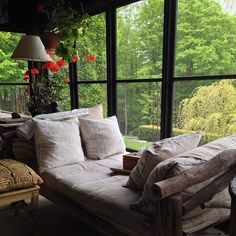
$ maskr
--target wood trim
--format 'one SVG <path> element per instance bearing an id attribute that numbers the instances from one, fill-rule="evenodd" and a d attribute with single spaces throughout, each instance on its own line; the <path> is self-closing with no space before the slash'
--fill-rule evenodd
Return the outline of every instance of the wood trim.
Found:
<path id="1" fill-rule="evenodd" d="M 236 236 L 236 223 L 235 225 L 236 219 L 236 177 L 234 177 L 234 178 L 231 182 L 230 186 L 229 187 L 229 191 L 231 198 L 231 208 L 230 225 L 230 234 L 228 235 L 232 236 Z"/>
<path id="2" fill-rule="evenodd" d="M 226 172 L 226 170 L 230 168 L 235 167 L 236 163 L 236 149 L 230 149 L 224 151 L 210 160 L 198 166 L 188 170 L 181 174 L 167 179 L 154 184 L 153 188 L 156 193 L 157 199 L 161 200 L 167 197 L 181 192 L 189 187 L 193 186 L 210 178 L 217 175 L 222 171 Z"/>
<path id="3" fill-rule="evenodd" d="M 233 169 L 225 173 L 220 176 L 215 180 L 188 199 L 183 205 L 183 215 L 187 214 L 198 206 L 201 205 L 202 208 L 206 208 L 208 206 L 203 203 L 212 199 L 213 196 L 224 189 L 228 186 L 230 182 L 236 174 L 236 169 Z"/>
<path id="4" fill-rule="evenodd" d="M 182 198 L 181 194 L 179 194 L 166 199 L 164 199 L 158 202 L 157 207 L 156 225 L 155 235 L 158 236 L 182 236 Z"/>
<path id="5" fill-rule="evenodd" d="M 33 186 L 35 187 L 25 189 L 8 192 L 0 194 L 0 206 L 3 206 L 14 202 L 21 201 L 26 199 L 31 198 L 30 208 L 32 209 L 33 208 L 37 206 L 37 201 L 39 193 L 39 186 L 35 185 L 37 186 Z"/>

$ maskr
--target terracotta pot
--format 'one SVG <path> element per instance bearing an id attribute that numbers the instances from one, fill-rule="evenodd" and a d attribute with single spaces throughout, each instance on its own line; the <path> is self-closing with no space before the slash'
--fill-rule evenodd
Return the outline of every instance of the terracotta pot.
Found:
<path id="1" fill-rule="evenodd" d="M 45 47 L 45 49 L 52 51 L 55 51 L 59 43 L 59 39 L 57 35 L 55 33 L 51 32 L 43 32 L 40 36 L 41 39 Z"/>

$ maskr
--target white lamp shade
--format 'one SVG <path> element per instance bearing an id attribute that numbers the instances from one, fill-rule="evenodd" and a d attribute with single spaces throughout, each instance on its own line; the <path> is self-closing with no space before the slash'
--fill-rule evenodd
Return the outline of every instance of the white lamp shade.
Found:
<path id="1" fill-rule="evenodd" d="M 52 60 L 48 54 L 47 54 L 44 46 L 39 36 L 33 35 L 24 35 L 20 40 L 11 57 L 11 58 L 16 60 L 35 61 L 44 62 L 48 61 L 52 61 Z"/>

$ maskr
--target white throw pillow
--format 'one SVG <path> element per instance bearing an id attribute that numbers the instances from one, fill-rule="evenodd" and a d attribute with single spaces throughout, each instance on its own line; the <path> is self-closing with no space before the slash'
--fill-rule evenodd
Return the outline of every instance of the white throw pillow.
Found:
<path id="1" fill-rule="evenodd" d="M 117 118 L 114 116 L 107 118 L 98 120 L 84 119 L 80 119 L 80 127 L 82 136 L 85 143 L 87 154 L 87 158 L 96 160 L 99 159 L 103 159 L 114 154 L 123 153 L 125 152 L 125 146 L 123 138 L 118 125 Z"/>
<path id="2" fill-rule="evenodd" d="M 142 155 L 141 158 L 136 166 L 132 171 L 130 175 L 127 183 L 127 187 L 142 190 L 147 180 L 149 175 L 154 168 L 161 162 L 167 159 L 191 149 L 196 148 L 199 143 L 201 139 L 201 133 L 194 133 L 192 134 L 186 134 L 180 135 L 173 137 L 164 139 L 157 142 L 153 143 L 153 145 L 145 150 Z"/>
<path id="3" fill-rule="evenodd" d="M 77 163 L 84 160 L 84 154 L 81 146 L 81 142 L 80 135 L 77 118 L 73 118 L 73 119 L 61 121 L 52 121 L 33 119 L 33 125 L 35 136 L 35 142 L 37 159 L 40 172 L 42 172 L 48 169 L 69 164 Z"/>

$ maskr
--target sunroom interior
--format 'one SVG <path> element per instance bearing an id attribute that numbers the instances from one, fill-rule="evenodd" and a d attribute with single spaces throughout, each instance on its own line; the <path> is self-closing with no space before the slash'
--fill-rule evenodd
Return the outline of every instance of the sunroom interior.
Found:
<path id="1" fill-rule="evenodd" d="M 102 103 L 104 117 L 116 116 L 125 144 L 126 150 L 131 152 L 143 150 L 159 140 L 198 131 L 202 132 L 201 146 L 213 141 L 236 133 L 236 3 L 231 0 L 204 0 L 200 1 L 190 0 L 124 0 L 58 1 L 49 0 L 52 5 L 63 1 L 65 9 L 70 7 L 87 19 L 84 31 L 73 44 L 76 53 L 56 73 L 55 80 L 44 91 L 45 103 L 57 102 L 60 111 L 67 111 L 75 109 L 93 107 Z M 26 71 L 35 67 L 31 61 L 13 60 L 11 56 L 23 34 L 40 36 L 46 30 L 49 22 L 47 13 L 44 5 L 47 1 L 37 0 L 32 1 L 2 0 L 0 6 L 0 122 L 4 123 L 5 115 L 15 112 L 21 115 L 25 114 L 29 115 L 29 102 L 32 95 L 31 87 L 33 78 L 27 76 Z M 54 54 L 55 60 L 60 60 L 60 56 Z M 97 235 L 89 231 L 88 235 Z"/>
<path id="2" fill-rule="evenodd" d="M 79 11 L 89 12 L 91 21 L 85 34 L 77 43 L 78 53 L 82 60 L 75 64 L 71 63 L 71 72 L 66 75 L 71 81 L 69 86 L 64 86 L 63 100 L 59 101 L 61 110 L 65 110 L 89 106 L 102 103 L 107 116 L 117 115 L 122 132 L 125 136 L 151 142 L 161 138 L 169 137 L 173 134 L 178 134 L 193 130 L 200 130 L 205 133 L 206 141 L 227 135 L 235 132 L 235 105 L 232 99 L 235 95 L 235 75 L 234 66 L 235 61 L 234 38 L 234 5 L 224 3 L 211 1 L 203 2 L 199 6 L 181 1 L 164 5 L 164 1 L 153 2 L 137 1 L 101 1 L 82 2 L 76 6 Z M 27 83 L 23 79 L 22 72 L 27 65 L 10 59 L 11 54 L 22 34 L 39 34 L 42 26 L 36 7 L 37 2 L 31 1 L 25 1 L 21 3 L 12 0 L 1 3 L 3 9 L 7 5 L 7 19 L 3 15 L 0 27 L 2 36 L 2 76 L 0 85 L 2 90 L 1 103 L 1 109 L 11 111 L 22 112 L 26 110 L 20 103 L 21 96 L 17 98 L 17 94 Z M 97 63 L 86 63 L 86 54 L 95 54 Z M 206 16 L 204 11 L 204 3 L 209 9 Z M 132 142 L 127 141 L 131 148 L 135 148 Z M 189 13 L 191 7 L 196 7 L 193 13 Z M 209 93 L 216 97 L 208 99 Z M 217 91 L 221 91 L 221 96 L 218 96 Z M 145 142 L 137 146 L 146 145 Z"/>

